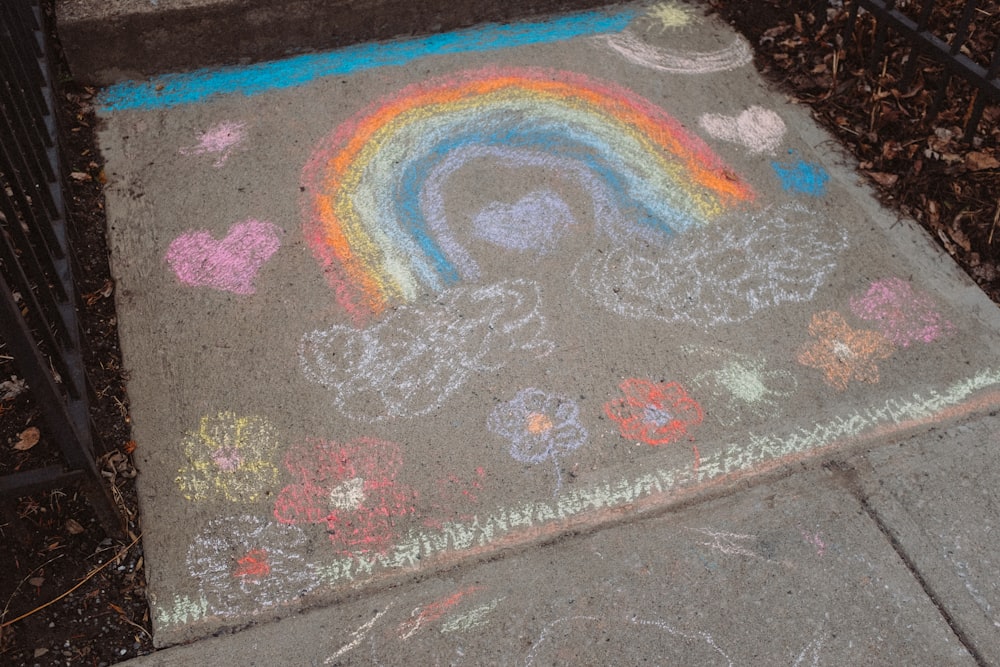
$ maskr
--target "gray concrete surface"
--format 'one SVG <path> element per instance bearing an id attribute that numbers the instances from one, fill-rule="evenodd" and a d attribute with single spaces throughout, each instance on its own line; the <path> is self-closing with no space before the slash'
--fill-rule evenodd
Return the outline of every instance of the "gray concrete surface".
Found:
<path id="1" fill-rule="evenodd" d="M 962 664 L 990 657 L 989 567 L 962 570 L 915 526 L 933 525 L 913 502 L 954 477 L 914 444 L 958 425 L 971 426 L 1000 406 L 996 307 L 918 230 L 883 210 L 807 113 L 767 87 L 752 69 L 750 45 L 693 5 L 639 5 L 250 65 L 124 82 L 103 89 L 99 98 L 113 267 L 132 412 L 155 643 L 166 649 L 147 662 L 271 652 L 283 664 L 351 662 L 602 662 L 618 654 L 664 660 L 680 651 L 736 664 Z M 921 464 L 941 475 L 921 486 L 886 481 Z M 991 534 L 971 528 L 959 538 L 963 549 L 989 550 Z M 968 453 L 987 464 L 988 446 Z"/>

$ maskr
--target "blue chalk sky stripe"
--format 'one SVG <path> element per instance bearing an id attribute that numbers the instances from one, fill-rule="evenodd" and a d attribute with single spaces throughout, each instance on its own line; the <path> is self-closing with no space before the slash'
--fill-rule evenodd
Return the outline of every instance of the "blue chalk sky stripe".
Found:
<path id="1" fill-rule="evenodd" d="M 558 42 L 576 37 L 618 32 L 624 29 L 636 16 L 636 10 L 618 10 L 611 13 L 602 11 L 584 12 L 545 21 L 486 26 L 414 39 L 360 45 L 323 54 L 311 54 L 246 66 L 230 67 L 164 75 L 143 81 L 126 81 L 108 87 L 99 94 L 98 103 L 100 112 L 161 109 L 204 102 L 216 96 L 240 93 L 247 96 L 304 85 L 323 77 L 345 75 L 381 67 L 403 65 L 425 56 L 483 52 L 528 45 Z"/>

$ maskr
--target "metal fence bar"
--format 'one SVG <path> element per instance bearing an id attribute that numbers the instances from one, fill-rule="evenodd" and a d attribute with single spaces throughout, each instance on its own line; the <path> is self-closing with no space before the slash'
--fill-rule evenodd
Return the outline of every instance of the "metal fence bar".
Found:
<path id="1" fill-rule="evenodd" d="M 122 521 L 97 466 L 77 308 L 80 298 L 74 283 L 75 262 L 68 236 L 62 167 L 51 62 L 39 0 L 3 0 L 0 4 L 0 128 L 0 333 L 41 411 L 48 440 L 58 447 L 65 464 L 0 476 L 0 496 L 22 495 L 43 488 L 79 482 L 107 531 L 116 536 L 122 535 Z"/>
<path id="2" fill-rule="evenodd" d="M 943 100 L 951 76 L 959 76 L 976 90 L 976 100 L 966 123 L 965 131 L 967 141 L 975 132 L 987 100 L 1000 100 L 1000 81 L 997 70 L 998 56 L 994 53 L 992 65 L 985 67 L 960 52 L 970 34 L 970 26 L 978 6 L 978 0 L 967 0 L 956 28 L 956 34 L 949 43 L 927 29 L 934 4 L 932 0 L 926 1 L 917 22 L 897 9 L 894 0 L 856 0 L 851 10 L 848 33 L 844 43 L 849 44 L 853 34 L 860 8 L 870 12 L 876 19 L 874 53 L 880 54 L 889 28 L 901 35 L 919 52 L 934 59 L 946 69 L 946 75 L 940 83 L 929 115 L 934 116 Z M 903 80 L 909 82 L 916 73 L 915 58 L 911 57 L 911 61 L 904 72 Z"/>

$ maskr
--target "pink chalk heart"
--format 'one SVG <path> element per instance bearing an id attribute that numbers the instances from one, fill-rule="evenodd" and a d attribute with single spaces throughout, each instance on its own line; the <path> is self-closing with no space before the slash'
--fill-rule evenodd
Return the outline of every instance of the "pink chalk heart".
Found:
<path id="1" fill-rule="evenodd" d="M 194 231 L 182 235 L 171 243 L 165 258 L 179 279 L 189 285 L 210 287 L 239 294 L 251 294 L 255 292 L 254 280 L 261 267 L 279 248 L 281 229 L 270 223 L 250 219 L 231 226 L 226 236 L 218 241 L 207 231 Z"/>

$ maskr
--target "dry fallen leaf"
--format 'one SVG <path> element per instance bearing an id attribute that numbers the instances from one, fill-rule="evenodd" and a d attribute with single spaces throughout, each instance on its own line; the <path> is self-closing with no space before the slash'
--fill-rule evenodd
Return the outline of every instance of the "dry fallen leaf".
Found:
<path id="1" fill-rule="evenodd" d="M 45 581 L 45 577 L 33 577 L 28 580 L 28 583 L 32 586 L 37 587 L 41 587 Z"/>
<path id="2" fill-rule="evenodd" d="M 75 171 L 70 173 L 70 177 L 76 181 L 80 182 L 84 182 L 92 180 L 92 177 L 88 174 L 84 172 Z"/>
<path id="3" fill-rule="evenodd" d="M 83 533 L 85 529 L 74 519 L 70 518 L 65 523 L 65 527 L 68 532 L 75 535 Z"/>
<path id="4" fill-rule="evenodd" d="M 891 187 L 897 182 L 899 177 L 898 174 L 893 174 L 884 172 L 866 171 L 866 172 L 871 178 L 884 187 Z"/>
<path id="5" fill-rule="evenodd" d="M 965 155 L 965 167 L 971 171 L 977 171 L 989 169 L 995 169 L 1000 168 L 1000 161 L 990 153 L 979 151 L 973 151 Z"/>
<path id="6" fill-rule="evenodd" d="M 35 446 L 39 442 L 40 436 L 40 430 L 36 427 L 30 427 L 19 434 L 19 441 L 13 445 L 14 450 L 24 451 L 28 450 Z"/>

